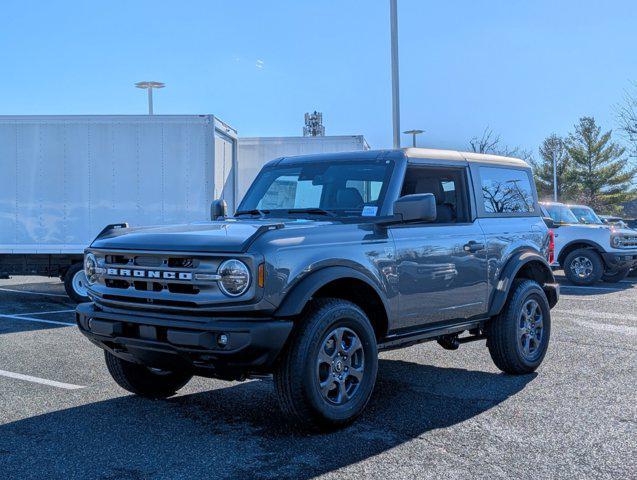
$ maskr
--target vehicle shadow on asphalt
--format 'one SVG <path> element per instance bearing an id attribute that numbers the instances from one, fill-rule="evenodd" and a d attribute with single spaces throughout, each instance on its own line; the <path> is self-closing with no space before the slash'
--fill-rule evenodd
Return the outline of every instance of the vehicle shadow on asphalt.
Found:
<path id="1" fill-rule="evenodd" d="M 536 375 L 516 376 L 425 365 L 393 360 L 381 360 L 376 391 L 365 413 L 351 427 L 331 433 L 311 434 L 291 426 L 277 408 L 272 383 L 268 381 L 254 381 L 156 402 L 129 395 L 16 421 L 0 427 L 0 469 L 8 478 L 14 475 L 25 479 L 25 472 L 33 472 L 37 478 L 206 478 L 307 479 L 368 459 L 434 430 L 458 424 L 489 410 L 522 390 Z"/>
<path id="2" fill-rule="evenodd" d="M 569 281 L 566 276 L 557 274 L 556 273 L 555 278 L 558 282 L 566 294 L 574 296 L 591 296 L 604 295 L 610 293 L 628 291 L 633 290 L 637 285 L 637 280 L 633 277 L 629 277 L 620 282 L 612 283 L 601 282 L 588 287 L 576 285 Z"/>

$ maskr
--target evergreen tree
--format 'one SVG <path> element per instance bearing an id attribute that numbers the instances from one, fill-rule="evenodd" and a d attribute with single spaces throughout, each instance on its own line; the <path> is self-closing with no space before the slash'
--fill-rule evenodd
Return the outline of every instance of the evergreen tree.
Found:
<path id="1" fill-rule="evenodd" d="M 555 158 L 557 166 L 557 171 L 558 201 L 570 201 L 575 197 L 576 193 L 571 172 L 569 159 L 567 153 L 564 139 L 556 134 L 552 134 L 544 140 L 539 149 L 540 160 L 532 162 L 533 170 L 539 197 L 544 200 L 553 199 L 554 186 L 553 163 Z"/>
<path id="2" fill-rule="evenodd" d="M 582 117 L 575 127 L 575 132 L 570 134 L 565 144 L 573 180 L 577 186 L 580 201 L 601 212 L 618 213 L 622 210 L 619 204 L 635 198 L 636 193 L 632 185 L 637 169 L 628 167 L 628 159 L 623 157 L 625 149 L 617 144 L 611 141 L 611 131 L 603 133 L 592 117 Z"/>

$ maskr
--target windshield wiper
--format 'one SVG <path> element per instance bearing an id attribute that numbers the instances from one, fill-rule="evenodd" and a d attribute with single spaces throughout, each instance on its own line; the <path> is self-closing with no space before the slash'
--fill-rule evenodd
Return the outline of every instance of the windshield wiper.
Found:
<path id="1" fill-rule="evenodd" d="M 270 210 L 269 210 L 250 209 L 252 210 L 247 210 L 239 211 L 235 212 L 235 216 L 240 215 L 258 215 L 262 217 L 266 214 L 270 213 Z"/>
<path id="2" fill-rule="evenodd" d="M 313 207 L 311 208 L 303 208 L 287 209 L 287 213 L 291 214 L 298 213 L 304 213 L 321 215 L 335 217 L 338 215 L 336 213 L 320 208 Z"/>

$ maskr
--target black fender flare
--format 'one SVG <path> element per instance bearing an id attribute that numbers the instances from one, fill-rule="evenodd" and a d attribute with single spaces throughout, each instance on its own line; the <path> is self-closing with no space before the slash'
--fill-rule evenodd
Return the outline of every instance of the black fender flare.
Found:
<path id="1" fill-rule="evenodd" d="M 279 307 L 274 314 L 275 317 L 290 317 L 300 315 L 303 310 L 312 297 L 318 290 L 332 281 L 347 278 L 353 278 L 362 281 L 372 288 L 377 294 L 381 301 L 388 317 L 390 316 L 390 311 L 385 296 L 378 285 L 367 275 L 360 271 L 350 267 L 340 266 L 328 266 L 320 269 L 310 274 L 298 282 L 284 298 Z"/>
<path id="2" fill-rule="evenodd" d="M 548 262 L 543 256 L 536 252 L 525 250 L 516 252 L 511 256 L 505 265 L 498 279 L 494 290 L 491 296 L 490 306 L 488 315 L 493 316 L 499 314 L 505 304 L 509 294 L 513 281 L 518 273 L 523 267 L 531 262 L 539 262 L 543 267 L 543 272 L 546 277 L 545 281 L 541 285 L 545 291 L 548 289 L 554 289 L 557 295 L 559 290 L 552 271 Z"/>

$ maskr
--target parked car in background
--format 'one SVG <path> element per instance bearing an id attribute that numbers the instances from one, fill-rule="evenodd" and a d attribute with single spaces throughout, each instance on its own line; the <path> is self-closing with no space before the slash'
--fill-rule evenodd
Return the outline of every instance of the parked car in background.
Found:
<path id="1" fill-rule="evenodd" d="M 601 215 L 600 217 L 603 222 L 608 225 L 615 226 L 621 228 L 628 228 L 628 224 L 620 217 L 607 215 Z"/>
<path id="2" fill-rule="evenodd" d="M 554 202 L 542 202 L 541 207 L 544 214 L 552 219 L 554 223 L 555 255 L 554 267 L 561 267 L 569 280 L 578 285 L 592 285 L 601 280 L 612 283 L 618 282 L 627 276 L 631 269 L 637 266 L 637 232 L 632 230 L 617 228 L 601 223 L 581 223 L 568 205 Z M 587 217 L 593 218 L 597 217 L 592 210 L 580 212 L 582 206 L 574 206 L 575 210 Z"/>
<path id="3" fill-rule="evenodd" d="M 605 223 L 596 213 L 591 207 L 584 205 L 576 205 L 568 204 L 569 209 L 570 209 L 577 219 L 579 223 L 588 224 L 594 224 L 601 225 Z"/>

